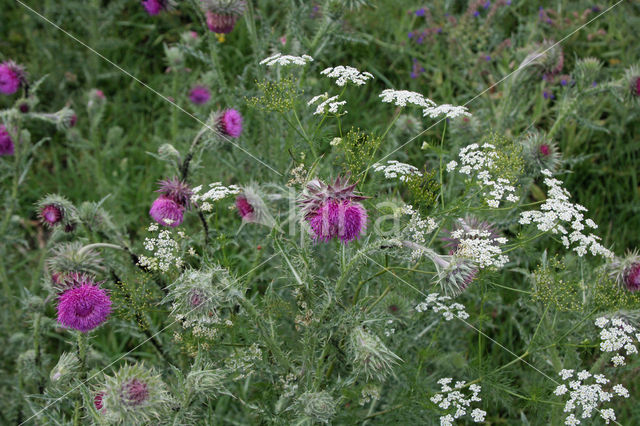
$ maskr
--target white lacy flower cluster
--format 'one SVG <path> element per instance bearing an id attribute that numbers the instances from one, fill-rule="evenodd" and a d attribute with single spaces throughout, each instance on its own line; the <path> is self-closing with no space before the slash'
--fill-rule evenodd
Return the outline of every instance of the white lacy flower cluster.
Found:
<path id="1" fill-rule="evenodd" d="M 191 197 L 191 202 L 196 205 L 198 205 L 201 210 L 205 212 L 211 212 L 213 208 L 212 202 L 218 201 L 228 196 L 237 194 L 241 192 L 241 188 L 236 185 L 231 185 L 227 187 L 223 186 L 220 181 L 209 184 L 210 189 L 206 192 L 202 194 L 199 193 L 202 189 L 202 185 L 193 188 L 193 194 Z"/>
<path id="2" fill-rule="evenodd" d="M 611 352 L 617 354 L 611 359 L 615 367 L 625 365 L 625 357 L 620 353 L 623 348 L 627 356 L 639 353 L 635 343 L 640 341 L 640 333 L 636 333 L 636 329 L 625 321 L 619 318 L 615 318 L 609 319 L 605 317 L 601 317 L 595 320 L 595 325 L 601 329 L 600 334 L 600 349 L 604 352 Z"/>
<path id="3" fill-rule="evenodd" d="M 225 360 L 225 368 L 232 372 L 232 379 L 237 380 L 248 377 L 253 371 L 254 365 L 261 360 L 263 356 L 261 348 L 257 343 L 253 343 L 251 346 L 237 351 L 229 358 Z"/>
<path id="4" fill-rule="evenodd" d="M 428 116 L 431 118 L 436 118 L 442 115 L 450 119 L 454 119 L 460 116 L 471 116 L 466 107 L 462 106 L 456 106 L 448 104 L 443 104 L 441 105 L 432 107 L 428 107 L 423 110 L 423 116 Z"/>
<path id="5" fill-rule="evenodd" d="M 508 240 L 503 237 L 493 237 L 491 232 L 485 230 L 475 229 L 460 229 L 451 233 L 451 237 L 459 241 L 456 254 L 473 260 L 479 268 L 483 268 L 493 266 L 497 268 L 502 268 L 509 260 L 508 256 L 503 255 L 499 244 L 505 244 Z"/>
<path id="6" fill-rule="evenodd" d="M 260 63 L 261 65 L 265 65 L 270 67 L 275 65 L 279 65 L 284 66 L 292 64 L 297 65 L 305 65 L 309 62 L 313 61 L 312 57 L 308 55 L 296 56 L 288 55 L 284 55 L 281 53 L 277 53 L 270 57 L 263 59 Z"/>
<path id="7" fill-rule="evenodd" d="M 566 248 L 570 248 L 571 244 L 578 243 L 572 249 L 581 257 L 589 251 L 594 255 L 600 255 L 613 259 L 613 253 L 598 242 L 600 238 L 592 234 L 585 235 L 582 231 L 587 227 L 596 229 L 597 225 L 590 219 L 585 220 L 582 212 L 588 211 L 584 206 L 570 202 L 570 193 L 561 186 L 562 181 L 551 177 L 552 173 L 546 169 L 541 172 L 547 177 L 543 181 L 549 188 L 546 201 L 540 206 L 540 210 L 534 210 L 522 212 L 519 221 L 520 225 L 535 223 L 538 229 L 544 232 L 549 231 L 555 234 L 562 234 L 561 241 Z M 561 223 L 570 224 L 571 231 L 567 230 Z"/>
<path id="8" fill-rule="evenodd" d="M 316 103 L 319 99 L 326 99 L 319 104 L 313 114 L 318 115 L 323 114 L 327 112 L 335 114 L 338 114 L 339 107 L 346 104 L 346 101 L 338 101 L 339 96 L 338 95 L 330 97 L 329 98 L 327 93 L 323 93 L 325 94 L 315 96 L 306 104 L 309 106 Z M 345 114 L 348 112 L 345 110 L 340 113 Z"/>
<path id="9" fill-rule="evenodd" d="M 455 420 L 460 418 L 467 414 L 467 411 L 470 407 L 472 402 L 481 402 L 479 395 L 482 387 L 474 383 L 468 386 L 471 395 L 465 395 L 462 390 L 466 383 L 465 381 L 457 381 L 452 388 L 449 384 L 454 380 L 451 378 L 441 378 L 437 383 L 441 385 L 441 391 L 429 399 L 443 410 L 455 409 L 454 413 L 439 417 L 441 426 L 452 426 Z M 470 415 L 473 421 L 477 423 L 484 422 L 486 414 L 484 410 L 476 408 L 471 411 Z"/>
<path id="10" fill-rule="evenodd" d="M 435 220 L 431 217 L 423 218 L 418 211 L 414 210 L 413 206 L 406 204 L 401 208 L 401 213 L 411 216 L 407 225 L 404 230 L 404 234 L 406 234 L 406 238 L 417 245 L 411 252 L 411 259 L 414 260 L 421 258 L 424 253 L 424 251 L 418 247 L 426 245 L 426 237 L 434 231 L 438 226 Z"/>
<path id="11" fill-rule="evenodd" d="M 383 103 L 393 103 L 397 106 L 405 106 L 409 103 L 424 108 L 435 107 L 437 104 L 430 99 L 423 96 L 422 94 L 415 92 L 403 90 L 386 89 L 378 96 L 382 98 Z"/>
<path id="12" fill-rule="evenodd" d="M 162 229 L 156 237 L 146 237 L 144 243 L 144 247 L 147 251 L 152 252 L 150 256 L 140 255 L 138 262 L 139 265 L 150 270 L 156 271 L 167 272 L 173 265 L 178 269 L 182 267 L 184 263 L 180 253 L 180 247 L 178 242 L 174 240 L 172 232 L 166 229 Z M 156 232 L 159 228 L 157 224 L 153 223 L 148 228 L 148 232 Z M 182 231 L 178 231 L 180 238 L 186 237 Z"/>
<path id="13" fill-rule="evenodd" d="M 424 301 L 416 306 L 415 310 L 419 312 L 425 312 L 431 309 L 435 312 L 442 312 L 442 315 L 446 321 L 449 321 L 455 317 L 465 320 L 470 317 L 465 310 L 465 306 L 459 303 L 453 303 L 447 306 L 444 302 L 452 299 L 447 296 L 441 296 L 437 293 L 430 293 Z"/>
<path id="14" fill-rule="evenodd" d="M 330 78 L 336 79 L 335 83 L 339 86 L 345 86 L 347 82 L 351 82 L 357 85 L 362 85 L 366 84 L 367 80 L 374 78 L 372 74 L 368 72 L 361 72 L 356 68 L 349 66 L 339 66 L 335 67 L 330 67 L 323 70 L 320 74 L 325 75 Z"/>
<path id="15" fill-rule="evenodd" d="M 471 116 L 466 107 L 462 106 L 456 106 L 448 104 L 438 105 L 435 102 L 419 93 L 410 91 L 402 90 L 386 89 L 379 95 L 384 103 L 393 103 L 397 106 L 405 107 L 409 103 L 423 108 L 423 116 L 432 118 L 436 118 L 443 115 L 447 118 L 454 119 L 461 116 Z"/>
<path id="16" fill-rule="evenodd" d="M 459 173 L 470 176 L 475 175 L 482 186 L 488 189 L 482 193 L 486 198 L 486 202 L 489 207 L 498 208 L 503 199 L 510 202 L 517 202 L 520 198 L 514 194 L 516 189 L 509 180 L 501 177 L 496 177 L 492 174 L 498 154 L 493 144 L 485 143 L 481 146 L 476 143 L 473 143 L 461 149 L 459 155 L 461 166 L 458 168 L 458 162 L 454 160 L 448 163 L 446 167 L 447 172 L 451 172 L 457 169 Z"/>
<path id="17" fill-rule="evenodd" d="M 387 165 L 376 163 L 371 167 L 377 172 L 383 171 L 386 179 L 399 178 L 401 182 L 406 182 L 409 175 L 419 175 L 420 173 L 419 169 L 409 164 L 399 162 L 395 160 L 391 160 L 387 162 Z"/>
<path id="18" fill-rule="evenodd" d="M 564 412 L 569 414 L 565 419 L 565 424 L 573 426 L 581 423 L 575 413 L 580 407 L 582 412 L 580 417 L 583 419 L 591 418 L 594 411 L 599 411 L 601 417 L 608 424 L 616 419 L 614 410 L 610 408 L 599 410 L 600 403 L 610 402 L 614 394 L 625 398 L 629 397 L 629 391 L 620 384 L 613 386 L 613 392 L 605 391 L 601 386 L 611 382 L 604 375 L 600 374 L 593 375 L 587 371 L 583 370 L 577 373 L 575 380 L 569 380 L 574 378 L 574 370 L 563 369 L 559 373 L 563 381 L 568 381 L 568 386 L 564 384 L 558 385 L 554 392 L 558 396 L 564 395 L 569 391 L 569 400 L 565 403 Z M 585 381 L 591 377 L 595 383 L 587 384 Z"/>

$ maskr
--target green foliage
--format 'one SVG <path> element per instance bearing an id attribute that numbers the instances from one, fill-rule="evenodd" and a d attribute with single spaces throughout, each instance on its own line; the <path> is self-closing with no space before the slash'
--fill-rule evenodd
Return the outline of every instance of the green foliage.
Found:
<path id="1" fill-rule="evenodd" d="M 341 142 L 338 146 L 341 150 L 344 156 L 344 168 L 350 172 L 353 176 L 357 176 L 368 168 L 373 159 L 373 156 L 381 143 L 380 139 L 372 134 L 352 127 L 342 138 Z"/>

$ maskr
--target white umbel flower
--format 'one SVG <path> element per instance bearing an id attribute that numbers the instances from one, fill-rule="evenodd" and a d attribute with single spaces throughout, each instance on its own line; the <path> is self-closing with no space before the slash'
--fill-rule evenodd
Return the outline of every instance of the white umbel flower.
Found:
<path id="1" fill-rule="evenodd" d="M 471 116 L 466 107 L 462 106 L 456 106 L 448 104 L 443 104 L 438 106 L 434 106 L 428 107 L 423 110 L 423 116 L 427 116 L 431 118 L 436 118 L 443 115 L 447 118 L 452 119 L 462 116 Z"/>
<path id="2" fill-rule="evenodd" d="M 336 67 L 330 67 L 323 70 L 320 74 L 325 75 L 330 78 L 336 79 L 335 83 L 339 86 L 345 86 L 349 81 L 359 86 L 365 84 L 370 79 L 375 78 L 370 72 L 361 72 L 356 68 L 349 66 L 338 66 Z"/>
<path id="3" fill-rule="evenodd" d="M 290 65 L 296 65 L 303 66 L 308 63 L 313 61 L 312 57 L 308 55 L 296 56 L 288 55 L 284 55 L 281 53 L 276 53 L 276 54 L 267 58 L 263 59 L 259 64 L 264 65 L 271 67 L 275 65 L 285 66 Z"/>
<path id="4" fill-rule="evenodd" d="M 404 90 L 385 89 L 379 96 L 382 100 L 383 103 L 393 103 L 397 106 L 405 107 L 408 104 L 412 104 L 424 108 L 435 107 L 437 104 L 430 99 L 425 97 L 421 94 L 416 92 Z"/>

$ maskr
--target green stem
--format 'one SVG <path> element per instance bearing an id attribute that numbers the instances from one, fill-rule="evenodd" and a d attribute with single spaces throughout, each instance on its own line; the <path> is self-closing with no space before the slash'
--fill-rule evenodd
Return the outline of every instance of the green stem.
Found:
<path id="1" fill-rule="evenodd" d="M 276 342 L 272 336 L 264 327 L 265 319 L 260 315 L 258 313 L 253 305 L 245 296 L 240 299 L 242 305 L 250 316 L 262 335 L 267 345 L 267 347 L 281 365 L 285 368 L 290 368 L 290 363 L 282 351 L 280 343 Z"/>
<path id="2" fill-rule="evenodd" d="M 79 379 L 82 384 L 86 381 L 87 375 L 87 368 L 86 364 L 87 350 L 88 342 L 86 333 L 78 332 L 77 335 L 77 355 L 80 362 L 80 370 Z M 80 425 L 81 403 L 81 398 L 80 394 L 76 397 L 73 421 L 74 426 Z"/>
<path id="3" fill-rule="evenodd" d="M 440 183 L 440 196 L 443 210 L 445 208 L 444 195 L 443 190 L 444 186 L 443 181 L 443 157 L 442 153 L 443 151 L 444 137 L 446 132 L 447 122 L 445 119 L 444 123 L 444 127 L 441 138 L 440 149 L 439 169 Z"/>

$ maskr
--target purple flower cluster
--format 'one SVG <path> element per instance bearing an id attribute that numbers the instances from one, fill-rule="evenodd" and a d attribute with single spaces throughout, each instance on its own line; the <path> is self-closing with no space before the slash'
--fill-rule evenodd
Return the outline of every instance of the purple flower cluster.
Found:
<path id="1" fill-rule="evenodd" d="M 174 177 L 174 178 L 159 182 L 160 188 L 157 192 L 162 194 L 153 202 L 149 212 L 150 215 L 155 221 L 164 226 L 177 227 L 183 222 L 185 209 L 190 208 L 190 200 L 192 192 L 189 186 L 185 183 Z"/>
<path id="2" fill-rule="evenodd" d="M 109 296 L 105 290 L 100 288 L 91 278 L 85 275 L 74 275 L 73 285 L 62 293 L 59 297 L 57 309 L 57 314 L 58 322 L 65 327 L 74 329 L 85 333 L 94 329 L 106 321 L 111 312 L 111 301 Z"/>
<path id="3" fill-rule="evenodd" d="M 4 125 L 0 124 L 0 156 L 10 155 L 14 155 L 14 144 L 9 133 Z"/>

